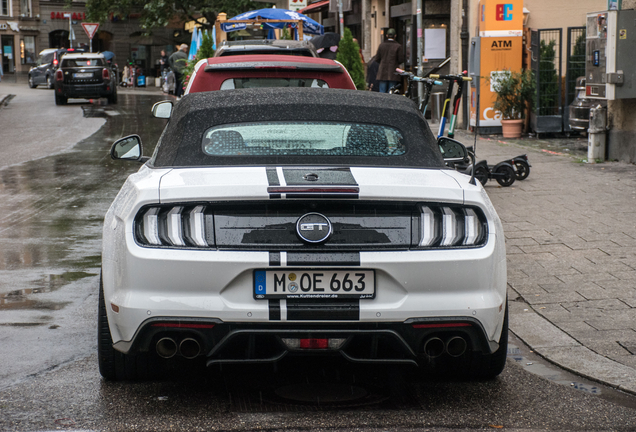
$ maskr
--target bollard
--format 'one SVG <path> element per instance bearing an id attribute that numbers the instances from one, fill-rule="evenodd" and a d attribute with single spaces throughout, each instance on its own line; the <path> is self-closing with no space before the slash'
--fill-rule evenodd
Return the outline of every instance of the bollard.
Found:
<path id="1" fill-rule="evenodd" d="M 606 128 L 607 122 L 606 118 L 607 114 L 607 110 L 599 105 L 599 106 L 590 109 L 588 133 L 588 163 L 596 163 L 596 160 L 605 160 L 606 138 Z"/>

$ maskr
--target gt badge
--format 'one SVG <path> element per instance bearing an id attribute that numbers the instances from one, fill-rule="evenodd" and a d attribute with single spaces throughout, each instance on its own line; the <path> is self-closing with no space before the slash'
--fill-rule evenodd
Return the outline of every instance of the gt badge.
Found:
<path id="1" fill-rule="evenodd" d="M 332 226 L 330 220 L 324 215 L 317 213 L 308 213 L 299 218 L 296 225 L 296 229 L 299 236 L 302 240 L 308 243 L 321 243 L 326 241 L 332 234 Z"/>

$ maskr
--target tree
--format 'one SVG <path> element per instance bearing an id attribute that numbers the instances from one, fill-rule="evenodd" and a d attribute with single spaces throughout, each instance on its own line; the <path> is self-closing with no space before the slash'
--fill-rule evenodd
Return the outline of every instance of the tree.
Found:
<path id="1" fill-rule="evenodd" d="M 214 42 L 212 38 L 212 33 L 207 31 L 202 31 L 202 41 L 200 46 L 193 60 L 187 62 L 186 67 L 183 72 L 184 77 L 183 84 L 184 89 L 185 89 L 194 70 L 195 65 L 201 60 L 210 58 L 214 56 L 215 51 L 213 48 Z"/>
<path id="2" fill-rule="evenodd" d="M 352 78 L 357 89 L 361 90 L 365 90 L 366 86 L 362 62 L 359 45 L 353 40 L 352 34 L 349 28 L 344 28 L 344 34 L 339 43 L 336 60 L 345 66 Z"/>
<path id="3" fill-rule="evenodd" d="M 164 27 L 174 18 L 186 21 L 194 20 L 200 23 L 203 27 L 211 30 L 218 14 L 222 12 L 226 12 L 229 18 L 247 11 L 269 7 L 268 3 L 257 3 L 250 0 L 177 0 L 173 2 L 161 0 L 87 0 L 86 7 L 87 20 L 102 23 L 108 21 L 112 15 L 126 17 L 132 13 L 140 13 L 140 26 L 147 30 Z M 71 0 L 66 0 L 67 4 L 71 5 Z M 207 23 L 202 22 L 204 17 Z"/>

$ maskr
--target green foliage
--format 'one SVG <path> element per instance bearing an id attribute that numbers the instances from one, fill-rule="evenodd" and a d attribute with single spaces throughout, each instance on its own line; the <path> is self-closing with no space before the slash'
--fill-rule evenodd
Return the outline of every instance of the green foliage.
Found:
<path id="1" fill-rule="evenodd" d="M 556 40 L 550 40 L 547 44 L 543 39 L 540 42 L 539 67 L 539 77 L 538 81 L 539 85 L 538 91 L 539 97 L 539 102 L 537 112 L 538 115 L 558 115 L 560 102 L 559 82 L 560 78 L 556 71 L 555 66 L 556 48 L 555 50 Z"/>
<path id="2" fill-rule="evenodd" d="M 174 18 L 187 21 L 194 20 L 198 17 L 206 17 L 207 23 L 200 23 L 206 28 L 211 29 L 219 13 L 225 12 L 229 18 L 247 11 L 270 7 L 269 3 L 259 3 L 248 0 L 177 0 L 173 2 L 168 2 L 164 0 L 87 0 L 86 5 L 87 21 L 104 23 L 109 20 L 111 15 L 126 17 L 132 13 L 141 13 L 140 24 L 142 28 L 149 30 L 166 26 Z M 67 5 L 71 4 L 73 0 L 65 0 Z"/>
<path id="3" fill-rule="evenodd" d="M 281 40 L 292 40 L 292 35 L 288 27 L 284 27 L 281 33 Z"/>
<path id="4" fill-rule="evenodd" d="M 502 112 L 503 119 L 523 119 L 525 115 L 526 106 L 533 112 L 536 91 L 536 87 L 534 75 L 531 70 L 524 70 L 519 72 L 506 71 L 498 75 L 496 79 L 491 80 L 492 87 L 497 94 L 496 100 L 493 106 L 495 110 Z"/>
<path id="5" fill-rule="evenodd" d="M 195 56 L 194 60 L 188 62 L 183 72 L 184 76 L 184 81 L 183 85 L 186 87 L 192 74 L 194 70 L 195 65 L 201 60 L 209 58 L 214 56 L 215 51 L 213 48 L 214 42 L 212 37 L 212 33 L 207 31 L 203 31 L 202 36 L 202 42 L 200 47 Z"/>
<path id="6" fill-rule="evenodd" d="M 365 90 L 366 86 L 362 61 L 359 52 L 360 49 L 358 44 L 353 39 L 352 34 L 349 28 L 344 28 L 344 34 L 339 43 L 337 54 L 337 61 L 343 64 L 351 76 L 358 90 Z"/>

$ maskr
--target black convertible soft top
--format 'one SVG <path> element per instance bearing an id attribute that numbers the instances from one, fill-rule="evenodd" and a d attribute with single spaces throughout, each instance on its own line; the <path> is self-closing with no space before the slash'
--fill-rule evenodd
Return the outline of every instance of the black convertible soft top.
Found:
<path id="1" fill-rule="evenodd" d="M 186 95 L 176 104 L 150 164 L 155 167 L 247 166 L 280 165 L 307 165 L 392 166 L 423 168 L 440 168 L 445 166 L 434 136 L 414 102 L 406 98 L 393 95 L 353 90 L 302 88 L 258 88 L 247 90 L 235 90 L 194 93 Z M 203 153 L 202 146 L 202 136 L 207 129 L 218 125 L 270 121 L 292 121 L 343 122 L 384 125 L 401 130 L 407 151 L 403 155 L 387 157 L 330 155 L 312 156 L 210 156 Z"/>

